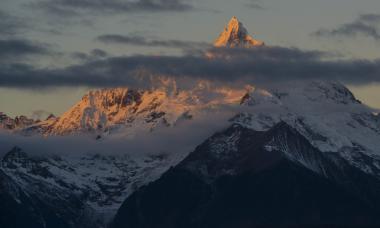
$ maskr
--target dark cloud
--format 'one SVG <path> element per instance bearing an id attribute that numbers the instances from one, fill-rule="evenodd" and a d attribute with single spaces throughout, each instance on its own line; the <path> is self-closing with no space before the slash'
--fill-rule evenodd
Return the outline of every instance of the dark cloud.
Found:
<path id="1" fill-rule="evenodd" d="M 193 9 L 192 5 L 188 3 L 190 1 L 178 0 L 38 0 L 28 6 L 38 9 L 42 9 L 51 14 L 64 15 L 80 15 L 84 13 L 114 13 L 137 12 L 150 12 L 173 11 L 187 11 Z"/>
<path id="2" fill-rule="evenodd" d="M 336 28 L 332 29 L 327 29 L 323 28 L 313 33 L 312 35 L 322 37 L 349 37 L 351 38 L 356 36 L 361 35 L 373 38 L 375 40 L 380 41 L 380 14 L 363 14 L 365 15 L 360 15 L 357 19 L 352 22 L 340 25 Z"/>
<path id="3" fill-rule="evenodd" d="M 371 23 L 379 23 L 380 21 L 380 14 L 362 14 L 364 15 L 360 15 L 359 20 L 366 21 L 364 22 Z"/>
<path id="4" fill-rule="evenodd" d="M 265 8 L 260 0 L 248 0 L 250 1 L 246 2 L 245 6 L 246 6 L 253 9 L 261 10 L 265 9 Z"/>
<path id="5" fill-rule="evenodd" d="M 99 49 L 94 49 L 89 53 L 93 56 L 99 58 L 104 58 L 108 56 L 108 53 L 106 51 Z"/>
<path id="6" fill-rule="evenodd" d="M 3 62 L 11 61 L 16 60 L 22 60 L 25 58 L 33 56 L 50 54 L 50 51 L 49 46 L 46 44 L 39 43 L 30 41 L 25 39 L 0 39 L 0 63 Z"/>
<path id="7" fill-rule="evenodd" d="M 328 53 L 316 51 L 306 51 L 294 48 L 270 47 L 262 47 L 253 49 L 218 49 L 210 50 L 206 55 L 168 56 L 133 56 L 111 57 L 59 69 L 37 69 L 27 65 L 14 64 L 0 66 L 0 86 L 7 87 L 34 87 L 67 86 L 113 87 L 118 86 L 149 87 L 156 78 L 164 75 L 178 80 L 199 79 L 204 79 L 227 84 L 252 83 L 263 83 L 282 82 L 294 80 L 337 80 L 345 83 L 356 84 L 363 84 L 375 82 L 380 82 L 380 60 L 355 59 L 351 60 L 338 60 Z"/>
<path id="8" fill-rule="evenodd" d="M 106 35 L 102 35 L 96 38 L 96 40 L 107 44 L 120 44 L 140 46 L 155 47 L 177 48 L 182 49 L 204 49 L 210 47 L 210 44 L 203 42 L 184 41 L 178 40 L 167 40 L 153 39 L 149 40 L 144 37 L 140 36 L 131 36 L 112 34 L 108 34 Z"/>
<path id="9" fill-rule="evenodd" d="M 71 53 L 70 56 L 71 57 L 81 61 L 87 61 L 85 62 L 93 61 L 105 58 L 109 56 L 109 54 L 105 51 L 101 49 L 92 49 L 90 53 L 78 52 Z"/>
<path id="10" fill-rule="evenodd" d="M 12 36 L 24 31 L 28 26 L 28 23 L 24 20 L 18 17 L 11 15 L 11 14 L 4 11 L 0 10 L 0 37 L 3 36 Z"/>

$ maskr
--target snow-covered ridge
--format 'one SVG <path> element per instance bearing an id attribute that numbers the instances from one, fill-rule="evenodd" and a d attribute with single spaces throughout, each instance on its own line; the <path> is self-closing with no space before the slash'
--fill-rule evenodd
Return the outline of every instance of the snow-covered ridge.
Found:
<path id="1" fill-rule="evenodd" d="M 194 88 L 186 90 L 179 90 L 165 87 L 149 90 L 137 90 L 126 88 L 118 88 L 97 90 L 88 92 L 79 102 L 58 118 L 51 118 L 45 121 L 29 126 L 23 130 L 23 134 L 33 134 L 36 132 L 46 135 L 64 135 L 76 133 L 95 133 L 99 135 L 107 134 L 111 132 L 126 129 L 133 132 L 133 129 L 144 129 L 149 131 L 160 126 L 174 126 L 180 121 L 191 119 L 193 115 L 202 110 L 217 105 L 221 105 L 233 103 L 238 103 L 245 91 L 244 89 L 213 88 L 207 83 L 200 82 Z"/>
<path id="2" fill-rule="evenodd" d="M 276 87 L 265 90 L 255 90 L 245 95 L 242 105 L 249 106 L 253 110 L 240 113 L 233 118 L 232 122 L 237 123 L 241 125 L 259 131 L 266 131 L 281 121 L 286 123 L 295 129 L 307 139 L 314 146 L 323 152 L 336 152 L 341 154 L 350 162 L 358 166 L 357 161 L 354 154 L 358 151 L 378 161 L 380 153 L 380 121 L 371 108 L 361 104 L 347 88 L 340 84 L 335 82 L 308 82 L 306 83 L 299 83 L 290 85 L 284 84 L 280 87 Z M 371 173 L 375 171 L 367 164 L 360 167 L 365 171 Z"/>

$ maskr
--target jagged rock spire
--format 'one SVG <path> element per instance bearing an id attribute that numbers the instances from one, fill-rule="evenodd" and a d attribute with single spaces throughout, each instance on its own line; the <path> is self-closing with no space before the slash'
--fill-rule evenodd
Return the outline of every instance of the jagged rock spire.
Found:
<path id="1" fill-rule="evenodd" d="M 222 32 L 219 37 L 214 43 L 215 48 L 216 47 L 245 47 L 247 48 L 257 46 L 263 46 L 264 44 L 262 41 L 256 40 L 251 36 L 248 33 L 248 32 L 241 22 L 234 15 Z"/>

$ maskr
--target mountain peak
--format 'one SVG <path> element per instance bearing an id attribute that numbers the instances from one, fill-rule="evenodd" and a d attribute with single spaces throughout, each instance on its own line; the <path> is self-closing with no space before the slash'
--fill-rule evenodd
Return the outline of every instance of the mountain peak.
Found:
<path id="1" fill-rule="evenodd" d="M 229 24 L 229 25 L 232 24 L 238 24 L 243 25 L 241 23 L 236 16 L 234 16 L 230 19 Z"/>
<path id="2" fill-rule="evenodd" d="M 241 47 L 248 48 L 256 46 L 263 46 L 264 44 L 262 41 L 256 40 L 251 36 L 249 35 L 247 30 L 243 25 L 238 19 L 236 16 L 233 16 L 218 38 L 214 43 L 215 48 L 216 47 Z"/>

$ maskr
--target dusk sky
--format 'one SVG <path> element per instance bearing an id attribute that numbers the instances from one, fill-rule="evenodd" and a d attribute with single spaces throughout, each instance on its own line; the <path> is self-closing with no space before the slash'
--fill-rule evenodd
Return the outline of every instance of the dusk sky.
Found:
<path id="1" fill-rule="evenodd" d="M 316 50 L 328 52 L 343 60 L 355 59 L 369 62 L 378 68 L 380 55 L 380 0 L 263 0 L 259 1 L 239 0 L 234 1 L 220 0 L 158 0 L 137 0 L 133 1 L 109 0 L 0 0 L 0 110 L 12 116 L 24 114 L 30 116 L 34 113 L 50 112 L 60 115 L 81 98 L 89 89 L 103 87 L 99 84 L 82 82 L 77 86 L 73 83 L 44 83 L 42 76 L 39 82 L 47 85 L 40 87 L 33 83 L 14 82 L 12 78 L 19 74 L 21 79 L 29 72 L 39 69 L 55 70 L 117 56 L 145 55 L 150 56 L 183 56 L 184 50 L 206 46 L 214 41 L 232 16 L 237 16 L 254 38 L 264 41 L 268 46 L 295 47 L 305 51 Z M 359 99 L 372 107 L 380 108 L 380 80 L 380 76 L 360 81 L 361 77 L 366 78 L 367 71 L 359 72 L 357 78 L 346 83 Z M 21 64 L 15 75 L 9 73 L 17 64 Z"/>

